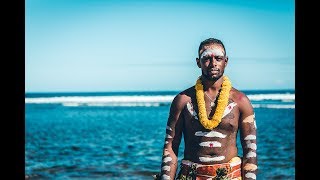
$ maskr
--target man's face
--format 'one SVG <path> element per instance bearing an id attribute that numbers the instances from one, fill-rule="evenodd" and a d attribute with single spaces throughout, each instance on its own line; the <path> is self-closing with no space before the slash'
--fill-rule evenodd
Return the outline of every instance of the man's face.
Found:
<path id="1" fill-rule="evenodd" d="M 202 76 L 210 80 L 214 80 L 218 79 L 223 75 L 225 67 L 226 67 L 228 59 L 225 55 L 224 50 L 222 46 L 218 44 L 208 44 L 210 45 L 205 45 L 200 51 L 200 58 L 197 58 L 197 64 L 200 69 L 201 67 L 202 72 Z"/>

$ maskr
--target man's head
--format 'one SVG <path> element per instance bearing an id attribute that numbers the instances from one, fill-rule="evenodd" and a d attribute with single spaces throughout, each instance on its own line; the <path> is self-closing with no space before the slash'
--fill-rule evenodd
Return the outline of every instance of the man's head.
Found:
<path id="1" fill-rule="evenodd" d="M 199 46 L 198 51 L 199 58 L 200 58 L 200 54 L 204 51 L 203 50 L 207 48 L 206 46 L 213 44 L 215 44 L 219 45 L 223 48 L 224 52 L 224 56 L 226 56 L 226 51 L 224 45 L 221 40 L 213 38 L 209 38 L 201 42 Z"/>
<path id="2" fill-rule="evenodd" d="M 223 74 L 228 61 L 228 57 L 226 55 L 226 51 L 224 45 L 220 40 L 214 38 L 210 38 L 201 42 L 199 46 L 198 53 L 199 58 L 196 58 L 197 64 L 199 68 L 201 68 L 203 77 L 209 80 L 216 80 L 220 78 Z"/>

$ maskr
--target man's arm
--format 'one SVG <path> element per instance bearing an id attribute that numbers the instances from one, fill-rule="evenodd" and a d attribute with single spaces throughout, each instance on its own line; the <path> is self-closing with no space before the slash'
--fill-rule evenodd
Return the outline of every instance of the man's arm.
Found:
<path id="1" fill-rule="evenodd" d="M 169 179 L 173 180 L 175 177 L 176 172 L 177 168 L 178 158 L 178 151 L 181 140 L 183 123 L 183 114 L 181 113 L 184 107 L 184 104 L 181 95 L 177 95 L 174 99 L 172 103 L 170 108 L 170 112 L 167 123 L 166 130 L 165 141 L 163 150 L 160 179 L 170 180 Z"/>
<path id="2" fill-rule="evenodd" d="M 257 171 L 257 141 L 256 137 L 257 133 L 257 129 L 255 119 L 254 111 L 252 106 L 248 97 L 243 94 L 241 94 L 240 103 L 240 119 L 239 123 L 240 131 L 240 138 L 242 146 L 243 152 L 242 174 L 242 178 L 243 180 L 250 179 L 256 179 Z"/>

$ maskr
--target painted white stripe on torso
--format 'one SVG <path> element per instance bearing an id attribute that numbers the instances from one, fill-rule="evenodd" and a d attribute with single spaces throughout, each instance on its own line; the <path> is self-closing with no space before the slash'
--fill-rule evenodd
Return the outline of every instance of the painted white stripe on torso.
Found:
<path id="1" fill-rule="evenodd" d="M 256 150 L 257 149 L 257 145 L 254 143 L 250 143 L 250 140 L 249 142 L 248 140 L 247 145 L 246 147 L 251 149 Z"/>
<path id="2" fill-rule="evenodd" d="M 207 147 L 221 147 L 221 143 L 217 141 L 206 141 L 208 142 L 203 142 L 199 144 L 200 146 Z"/>
<path id="3" fill-rule="evenodd" d="M 248 152 L 246 156 L 247 158 L 256 157 L 256 153 L 252 151 L 249 152 L 249 154 Z"/>
<path id="4" fill-rule="evenodd" d="M 162 175 L 162 180 L 170 180 L 170 176 L 169 176 L 165 174 Z"/>
<path id="5" fill-rule="evenodd" d="M 211 130 L 213 131 L 207 132 L 198 131 L 194 134 L 197 136 L 214 137 L 223 138 L 224 138 L 227 136 L 219 132 L 215 131 Z"/>
<path id="6" fill-rule="evenodd" d="M 171 167 L 166 165 L 162 167 L 162 170 L 166 171 L 170 171 Z"/>
<path id="7" fill-rule="evenodd" d="M 226 158 L 224 157 L 226 156 L 218 156 L 214 157 L 199 157 L 199 160 L 202 162 L 209 162 L 216 161 L 220 161 Z"/>
<path id="8" fill-rule="evenodd" d="M 223 118 L 224 117 L 231 112 L 233 108 L 238 104 L 234 102 L 233 102 L 228 105 L 227 106 L 225 109 L 224 113 L 222 117 Z"/>
<path id="9" fill-rule="evenodd" d="M 187 104 L 187 108 L 191 115 L 196 119 L 198 119 L 197 114 L 194 110 L 192 105 L 190 105 L 192 104 L 188 102 Z"/>
<path id="10" fill-rule="evenodd" d="M 169 130 L 172 131 L 172 128 L 168 126 L 165 128 Z"/>
<path id="11" fill-rule="evenodd" d="M 163 159 L 164 164 L 165 163 L 172 160 L 172 158 L 171 157 L 167 157 Z"/>
<path id="12" fill-rule="evenodd" d="M 246 179 L 247 178 L 256 179 L 256 175 L 253 173 L 249 173 L 251 172 L 245 174 Z"/>
<path id="13" fill-rule="evenodd" d="M 255 140 L 256 138 L 256 136 L 254 135 L 249 135 L 247 136 L 246 136 L 244 140 Z"/>
<path id="14" fill-rule="evenodd" d="M 168 133 L 166 136 L 166 138 L 172 138 L 172 135 L 171 137 Z"/>
<path id="15" fill-rule="evenodd" d="M 168 141 L 165 141 L 165 144 L 168 144 Z"/>

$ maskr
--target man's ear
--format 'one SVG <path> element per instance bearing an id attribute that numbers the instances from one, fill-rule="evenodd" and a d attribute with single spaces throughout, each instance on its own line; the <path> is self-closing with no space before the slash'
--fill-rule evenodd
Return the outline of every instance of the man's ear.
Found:
<path id="1" fill-rule="evenodd" d="M 198 58 L 196 58 L 196 62 L 198 67 L 201 68 L 200 61 L 200 59 Z"/>
<path id="2" fill-rule="evenodd" d="M 228 62 L 228 56 L 226 56 L 225 61 L 225 66 L 227 66 Z"/>

